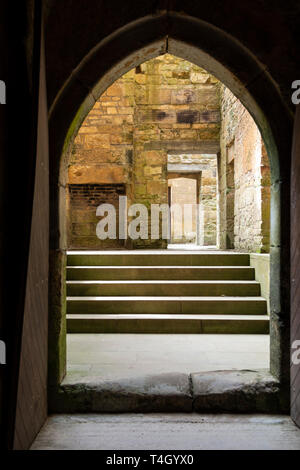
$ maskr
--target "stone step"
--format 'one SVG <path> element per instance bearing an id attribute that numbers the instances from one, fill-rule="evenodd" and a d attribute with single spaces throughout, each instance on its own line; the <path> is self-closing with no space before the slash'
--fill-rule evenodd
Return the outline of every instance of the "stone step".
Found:
<path id="1" fill-rule="evenodd" d="M 146 281 L 67 281 L 67 295 L 70 296 L 160 296 L 239 296 L 260 296 L 260 284 L 255 281 L 197 281 L 193 280 L 185 281 L 161 281 Z"/>
<path id="2" fill-rule="evenodd" d="M 255 268 L 247 266 L 129 266 L 67 266 L 67 280 L 255 280 Z"/>
<path id="3" fill-rule="evenodd" d="M 205 314 L 216 315 L 220 314 L 225 315 L 263 315 L 267 313 L 267 304 L 265 299 L 261 297 L 136 297 L 97 297 L 67 297 L 67 313 L 70 314 L 136 314 Z"/>
<path id="4" fill-rule="evenodd" d="M 232 253 L 222 252 L 218 253 L 214 252 L 199 253 L 182 251 L 182 252 L 171 253 L 167 251 L 135 250 L 131 251 L 106 251 L 102 252 L 96 251 L 72 251 L 68 252 L 67 261 L 67 266 L 249 266 L 250 262 L 250 258 L 249 254 Z"/>
<path id="5" fill-rule="evenodd" d="M 115 314 L 107 315 L 77 315 L 67 314 L 67 329 L 68 333 L 132 333 L 155 334 L 163 333 L 168 334 L 269 334 L 269 317 L 266 315 L 256 316 L 244 315 L 151 315 L 119 315 Z"/>

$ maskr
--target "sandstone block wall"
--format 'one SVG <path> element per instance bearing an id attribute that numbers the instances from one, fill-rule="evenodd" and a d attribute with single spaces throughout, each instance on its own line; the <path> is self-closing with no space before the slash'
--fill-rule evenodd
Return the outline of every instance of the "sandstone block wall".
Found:
<path id="1" fill-rule="evenodd" d="M 95 184 L 124 185 L 129 204 L 144 203 L 149 209 L 152 203 L 162 204 L 168 202 L 168 174 L 167 169 L 168 155 L 175 152 L 179 154 L 192 153 L 216 153 L 219 148 L 220 122 L 219 82 L 204 70 L 188 62 L 167 54 L 143 64 L 127 73 L 106 90 L 87 117 L 76 137 L 69 166 L 69 185 L 88 185 Z M 78 235 L 78 224 L 72 199 L 70 199 L 69 212 L 69 245 L 73 248 L 102 248 L 104 243 L 96 238 L 96 222 L 94 221 L 94 238 L 92 234 L 92 224 L 90 238 Z M 126 247 L 166 247 L 167 240 L 152 240 L 149 236 L 149 240 L 137 240 L 133 243 L 128 242 Z M 82 225 L 90 222 L 88 211 L 82 211 Z M 82 196 L 82 204 L 88 204 L 89 193 L 85 192 Z"/>
<path id="2" fill-rule="evenodd" d="M 220 245 L 222 249 L 231 248 L 245 251 L 263 253 L 269 251 L 270 240 L 269 236 L 270 228 L 270 173 L 269 162 L 260 133 L 253 119 L 237 98 L 226 88 L 222 85 L 221 90 L 221 151 L 219 163 Z"/>
<path id="3" fill-rule="evenodd" d="M 110 186 L 110 198 L 115 206 L 120 185 L 128 199 L 128 204 L 141 203 L 147 207 L 150 215 L 151 204 L 168 204 L 168 162 L 201 165 L 201 186 L 198 242 L 204 245 L 218 245 L 223 249 L 230 248 L 254 252 L 269 252 L 270 214 L 270 172 L 268 158 L 259 131 L 250 115 L 232 93 L 204 70 L 182 59 L 166 54 L 143 64 L 124 75 L 105 91 L 87 117 L 76 138 L 69 164 L 69 246 L 73 248 L 115 248 L 117 243 L 108 241 L 102 242 L 96 236 L 96 226 L 99 219 L 91 216 L 91 197 L 94 201 L 93 211 L 103 202 L 103 193 L 98 197 L 92 185 Z M 124 246 L 130 248 L 165 248 L 168 240 L 150 240 L 150 222 L 148 240 L 128 240 Z M 81 185 L 83 190 L 78 192 L 81 196 L 80 223 L 78 208 L 74 202 L 72 189 Z M 219 153 L 218 161 L 210 158 Z M 179 242 L 185 242 L 189 237 L 184 236 Z"/>

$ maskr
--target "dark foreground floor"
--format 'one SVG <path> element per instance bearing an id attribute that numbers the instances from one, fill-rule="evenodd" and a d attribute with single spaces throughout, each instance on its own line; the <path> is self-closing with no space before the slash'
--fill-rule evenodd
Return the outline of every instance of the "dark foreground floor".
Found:
<path id="1" fill-rule="evenodd" d="M 272 415 L 209 415 L 187 414 L 152 414 L 90 415 L 54 415 L 50 417 L 31 448 L 35 450 L 54 450 L 58 449 L 71 450 L 87 450 L 91 449 L 114 450 L 248 450 L 300 450 L 300 430 L 293 423 L 289 417 Z"/>

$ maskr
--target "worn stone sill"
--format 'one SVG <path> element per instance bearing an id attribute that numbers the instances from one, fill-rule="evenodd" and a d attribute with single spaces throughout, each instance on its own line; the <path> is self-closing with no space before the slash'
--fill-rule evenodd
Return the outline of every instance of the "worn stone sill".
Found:
<path id="1" fill-rule="evenodd" d="M 105 412 L 110 413 L 135 412 L 217 412 L 250 413 L 254 412 L 265 413 L 286 413 L 289 409 L 289 400 L 281 390 L 279 382 L 266 370 L 227 370 L 223 371 L 217 371 L 187 374 L 183 373 L 168 373 L 135 377 L 111 381 L 93 377 L 86 377 L 82 380 L 71 380 L 65 379 L 59 388 L 55 391 L 50 393 L 50 412 L 76 413 L 87 412 Z"/>

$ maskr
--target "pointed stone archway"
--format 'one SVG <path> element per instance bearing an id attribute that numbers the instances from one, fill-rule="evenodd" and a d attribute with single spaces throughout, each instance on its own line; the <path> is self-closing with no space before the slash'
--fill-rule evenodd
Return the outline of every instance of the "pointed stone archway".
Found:
<path id="1" fill-rule="evenodd" d="M 288 393 L 289 381 L 289 264 L 289 233 L 286 229 L 290 222 L 288 211 L 280 211 L 281 206 L 289 204 L 289 157 L 290 150 L 287 143 L 291 140 L 291 128 L 292 116 L 283 103 L 277 88 L 268 73 L 249 51 L 231 36 L 219 29 L 197 19 L 178 14 L 162 14 L 155 17 L 146 17 L 129 24 L 90 51 L 67 80 L 53 101 L 49 112 L 50 122 L 51 199 L 50 318 L 50 391 L 56 389 L 65 373 L 65 318 L 64 271 L 66 256 L 66 233 L 64 208 L 66 173 L 68 154 L 78 129 L 100 95 L 118 78 L 132 68 L 160 54 L 167 52 L 190 61 L 204 68 L 218 78 L 237 96 L 253 117 L 261 132 L 270 158 L 272 180 L 271 197 L 271 286 L 271 360 L 270 369 L 280 382 L 284 393 Z"/>

